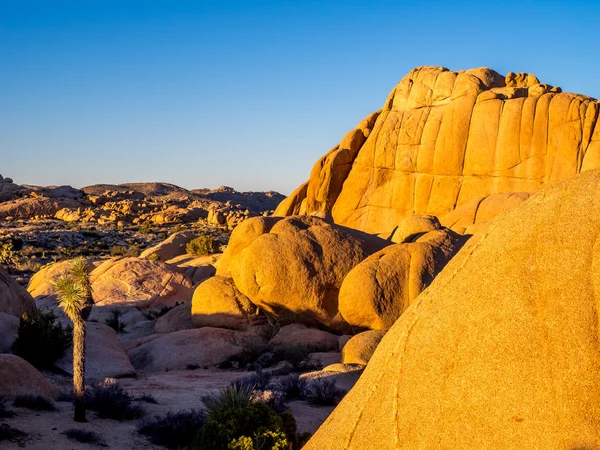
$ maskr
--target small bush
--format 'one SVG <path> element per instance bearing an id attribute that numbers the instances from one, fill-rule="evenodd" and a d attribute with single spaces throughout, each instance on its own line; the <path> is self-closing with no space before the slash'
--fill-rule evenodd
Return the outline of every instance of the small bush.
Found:
<path id="1" fill-rule="evenodd" d="M 125 256 L 130 257 L 139 257 L 141 253 L 141 249 L 140 247 L 136 245 L 133 245 L 126 250 L 125 255 Z"/>
<path id="2" fill-rule="evenodd" d="M 12 411 L 10 411 L 6 409 L 6 399 L 2 396 L 0 396 L 0 418 L 9 418 L 14 416 L 16 414 Z"/>
<path id="3" fill-rule="evenodd" d="M 265 404 L 251 401 L 244 406 L 232 407 L 220 407 L 216 409 L 209 409 L 209 413 L 193 448 L 200 450 L 227 450 L 236 444 L 238 449 L 250 448 L 277 449 L 288 449 L 288 443 L 284 433 L 283 421 L 279 415 Z M 255 447 L 248 447 L 251 441 Z M 245 437 L 251 439 L 239 439 Z M 246 447 L 240 446 L 243 443 Z"/>
<path id="4" fill-rule="evenodd" d="M 240 383 L 246 386 L 251 390 L 265 390 L 268 386 L 271 381 L 271 375 L 262 371 L 261 369 L 257 369 L 255 373 L 248 377 L 236 381 L 235 383 Z"/>
<path id="5" fill-rule="evenodd" d="M 116 245 L 111 247 L 110 248 L 110 255 L 113 256 L 121 256 L 125 255 L 127 250 L 124 246 L 120 245 Z"/>
<path id="6" fill-rule="evenodd" d="M 27 434 L 17 429 L 12 427 L 7 424 L 0 424 L 0 442 L 3 441 L 18 442 L 20 446 L 24 446 L 22 441 L 27 437 Z"/>
<path id="7" fill-rule="evenodd" d="M 159 261 L 160 259 L 159 255 L 156 253 L 152 253 L 146 257 L 147 260 L 152 261 Z"/>
<path id="8" fill-rule="evenodd" d="M 120 420 L 129 420 L 141 417 L 144 412 L 139 405 L 135 404 L 135 398 L 126 392 L 114 382 L 108 382 L 104 382 L 87 391 L 85 401 L 88 408 L 97 412 L 99 417 Z"/>
<path id="9" fill-rule="evenodd" d="M 55 410 L 55 406 L 53 402 L 41 396 L 29 395 L 18 395 L 13 402 L 13 406 L 17 407 L 21 407 L 36 411 L 51 411 Z"/>
<path id="10" fill-rule="evenodd" d="M 252 403 L 252 397 L 253 395 L 252 388 L 242 383 L 238 383 L 234 382 L 228 387 L 222 390 L 216 395 L 206 396 L 202 398 L 202 400 L 209 411 L 213 412 L 221 410 L 243 408 Z"/>
<path id="11" fill-rule="evenodd" d="M 122 315 L 122 311 L 118 309 L 114 309 L 110 310 L 110 315 L 105 321 L 106 325 L 114 329 L 117 333 L 122 332 L 124 328 L 124 324 L 120 321 L 120 316 Z"/>
<path id="12" fill-rule="evenodd" d="M 328 380 L 316 380 L 309 386 L 307 395 L 309 402 L 315 405 L 330 406 L 337 405 L 347 392 L 345 390 L 339 389 L 334 381 Z"/>
<path id="13" fill-rule="evenodd" d="M 81 429 L 70 429 L 61 433 L 70 439 L 76 441 L 80 443 L 93 444 L 102 446 L 106 446 L 104 441 L 98 434 L 94 432 Z"/>
<path id="14" fill-rule="evenodd" d="M 137 428 L 138 432 L 148 437 L 153 444 L 175 449 L 180 448 L 187 448 L 193 443 L 204 422 L 204 413 L 199 411 L 192 410 L 174 413 L 170 412 L 163 416 L 155 416 L 151 419 L 146 420 L 140 423 Z"/>
<path id="15" fill-rule="evenodd" d="M 279 387 L 286 401 L 287 400 L 304 399 L 307 393 L 307 384 L 304 379 L 300 378 L 298 374 L 293 374 L 282 378 L 279 381 Z"/>
<path id="16" fill-rule="evenodd" d="M 17 338 L 13 345 L 13 350 L 15 354 L 30 362 L 34 367 L 41 368 L 51 367 L 54 362 L 62 357 L 65 350 L 71 346 L 72 340 L 72 330 L 70 326 L 63 328 L 61 324 L 56 322 L 56 318 L 51 311 L 43 312 L 39 310 L 32 316 L 25 314 L 21 317 L 18 332 Z"/>
<path id="17" fill-rule="evenodd" d="M 198 256 L 205 256 L 210 255 L 219 251 L 220 245 L 218 241 L 206 235 L 202 235 L 187 243 L 186 248 L 187 253 Z"/>

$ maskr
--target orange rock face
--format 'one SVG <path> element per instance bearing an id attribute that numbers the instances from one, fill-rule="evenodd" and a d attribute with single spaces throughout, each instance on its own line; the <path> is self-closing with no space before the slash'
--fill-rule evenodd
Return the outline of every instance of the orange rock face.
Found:
<path id="1" fill-rule="evenodd" d="M 473 236 L 432 283 L 400 317 L 382 340 L 359 381 L 304 448 L 310 450 L 485 449 L 591 449 L 600 447 L 600 344 L 598 328 L 600 211 L 600 170 L 593 170 L 542 191 L 494 220 L 486 233 Z"/>
<path id="2" fill-rule="evenodd" d="M 314 165 L 307 187 L 302 186 L 277 209 L 279 215 L 331 211 L 335 223 L 377 234 L 390 233 L 403 217 L 415 214 L 428 214 L 440 217 L 470 201 L 500 192 L 533 192 L 588 169 L 600 167 L 600 127 L 596 126 L 598 119 L 598 102 L 586 96 L 560 92 L 558 88 L 541 83 L 531 74 L 509 74 L 505 77 L 488 68 L 454 72 L 441 67 L 419 67 L 411 71 L 392 91 L 381 110 L 368 116 L 335 147 Z"/>

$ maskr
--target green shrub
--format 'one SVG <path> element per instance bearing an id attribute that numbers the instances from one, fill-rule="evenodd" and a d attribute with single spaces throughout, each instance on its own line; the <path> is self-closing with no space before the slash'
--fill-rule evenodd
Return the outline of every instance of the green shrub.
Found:
<path id="1" fill-rule="evenodd" d="M 121 256 L 125 255 L 127 250 L 124 246 L 120 245 L 116 245 L 111 247 L 110 248 L 110 255 L 113 256 Z"/>
<path id="2" fill-rule="evenodd" d="M 56 318 L 51 311 L 43 312 L 38 310 L 34 315 L 30 316 L 25 314 L 21 317 L 18 332 L 17 338 L 13 345 L 13 350 L 15 354 L 30 362 L 34 367 L 41 368 L 51 367 L 54 362 L 62 357 L 65 350 L 71 346 L 72 342 L 72 330 L 70 326 L 63 328 L 61 324 L 56 322 Z"/>
<path id="3" fill-rule="evenodd" d="M 55 406 L 53 402 L 41 396 L 29 395 L 18 395 L 13 402 L 13 406 L 17 407 L 21 407 L 36 411 L 50 411 L 55 410 Z"/>
<path id="4" fill-rule="evenodd" d="M 186 448 L 193 444 L 204 422 L 204 413 L 199 411 L 192 410 L 190 411 L 181 411 L 176 413 L 170 412 L 163 416 L 155 416 L 151 419 L 143 421 L 137 427 L 138 432 L 148 437 L 153 444 L 175 449 L 182 448 Z"/>
<path id="5" fill-rule="evenodd" d="M 186 243 L 186 249 L 187 253 L 198 256 L 205 256 L 210 255 L 219 251 L 220 245 L 218 241 L 206 235 L 202 235 Z"/>
<path id="6" fill-rule="evenodd" d="M 153 253 L 147 256 L 147 260 L 154 261 L 159 261 L 160 259 L 159 255 L 157 253 Z"/>
<path id="7" fill-rule="evenodd" d="M 130 395 L 114 382 L 103 382 L 86 391 L 85 401 L 86 405 L 89 409 L 97 412 L 99 417 L 121 420 L 129 420 L 141 417 L 143 414 L 143 410 L 139 405 L 135 403 L 136 399 Z"/>
<path id="8" fill-rule="evenodd" d="M 149 234 L 151 231 L 151 222 L 149 221 L 147 221 L 140 225 L 138 232 L 141 234 Z"/>
<path id="9" fill-rule="evenodd" d="M 265 404 L 251 401 L 244 406 L 209 409 L 209 413 L 193 448 L 200 450 L 228 450 L 232 448 L 243 448 L 284 449 L 289 446 L 285 435 L 282 418 L 274 411 Z M 244 447 L 239 445 L 249 445 L 251 439 L 253 447 Z M 245 437 L 250 439 L 239 439 Z"/>
<path id="10" fill-rule="evenodd" d="M 11 266 L 15 264 L 17 259 L 14 253 L 13 248 L 13 242 L 4 242 L 0 244 L 0 264 L 8 266 Z"/>

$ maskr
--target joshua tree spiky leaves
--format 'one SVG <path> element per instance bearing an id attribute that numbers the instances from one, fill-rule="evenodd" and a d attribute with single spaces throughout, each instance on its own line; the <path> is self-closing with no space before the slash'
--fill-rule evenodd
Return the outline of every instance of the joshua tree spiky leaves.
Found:
<path id="1" fill-rule="evenodd" d="M 73 262 L 68 273 L 57 278 L 55 282 L 55 289 L 60 299 L 59 305 L 73 322 L 73 374 L 74 400 L 75 409 L 74 420 L 80 422 L 86 422 L 85 403 L 85 348 L 86 322 L 93 306 L 92 290 L 86 260 L 82 258 L 77 258 Z"/>

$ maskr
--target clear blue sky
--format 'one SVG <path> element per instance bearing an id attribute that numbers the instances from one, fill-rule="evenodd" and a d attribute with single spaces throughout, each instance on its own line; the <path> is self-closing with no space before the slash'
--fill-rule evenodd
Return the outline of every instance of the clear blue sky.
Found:
<path id="1" fill-rule="evenodd" d="M 521 71 L 535 73 L 541 81 L 600 98 L 599 1 L 411 1 L 222 1 L 0 0 L 0 173 L 20 183 L 85 185 L 100 182 L 167 181 L 189 188 L 229 185 L 239 190 L 278 190 L 286 194 L 307 178 L 313 163 L 366 115 L 380 108 L 390 90 L 415 65 L 442 65 L 455 70 L 488 65 L 501 73 Z"/>

